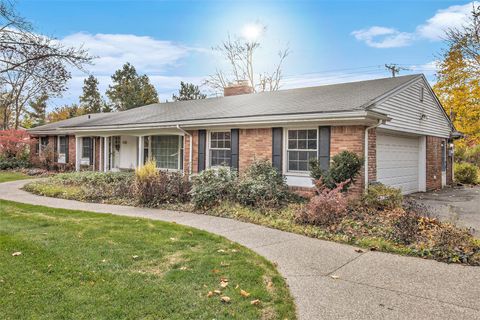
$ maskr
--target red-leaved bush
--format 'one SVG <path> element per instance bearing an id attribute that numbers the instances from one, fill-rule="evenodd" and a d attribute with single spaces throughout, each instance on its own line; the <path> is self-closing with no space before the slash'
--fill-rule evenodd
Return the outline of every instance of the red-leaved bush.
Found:
<path id="1" fill-rule="evenodd" d="M 28 153 L 31 143 L 32 143 L 28 134 L 25 130 L 18 130 L 12 129 L 10 130 L 0 130 L 0 156 L 5 159 L 16 158 L 20 158 L 25 157 Z"/>
<path id="2" fill-rule="evenodd" d="M 332 226 L 345 216 L 348 211 L 348 202 L 342 191 L 345 185 L 349 183 L 349 180 L 336 184 L 336 188 L 330 189 L 323 183 L 322 178 L 315 181 L 315 186 L 317 195 L 311 198 L 308 204 L 296 213 L 296 220 L 301 223 L 306 223 L 321 226 Z"/>

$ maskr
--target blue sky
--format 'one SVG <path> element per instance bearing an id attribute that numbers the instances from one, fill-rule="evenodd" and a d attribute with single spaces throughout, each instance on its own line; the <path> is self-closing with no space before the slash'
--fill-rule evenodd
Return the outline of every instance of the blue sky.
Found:
<path id="1" fill-rule="evenodd" d="M 291 52 L 285 63 L 283 88 L 299 87 L 388 76 L 383 65 L 387 63 L 397 63 L 412 69 L 402 74 L 423 72 L 434 82 L 434 63 L 444 45 L 441 38 L 443 29 L 461 24 L 465 15 L 471 8 L 471 2 L 463 1 L 92 1 L 69 1 L 17 0 L 18 11 L 33 23 L 37 31 L 59 39 L 69 45 L 82 45 L 99 58 L 87 70 L 99 78 L 103 92 L 108 85 L 111 74 L 127 61 L 131 62 L 139 72 L 149 75 L 163 100 L 171 98 L 171 94 L 177 90 L 181 80 L 199 84 L 217 68 L 226 68 L 221 59 L 210 50 L 229 35 L 242 37 L 245 25 L 258 24 L 266 26 L 266 31 L 258 38 L 262 45 L 258 52 L 256 68 L 258 72 L 270 70 L 276 60 L 276 51 L 288 45 Z M 85 74 L 75 71 L 68 90 L 63 97 L 52 100 L 52 107 L 77 101 Z"/>

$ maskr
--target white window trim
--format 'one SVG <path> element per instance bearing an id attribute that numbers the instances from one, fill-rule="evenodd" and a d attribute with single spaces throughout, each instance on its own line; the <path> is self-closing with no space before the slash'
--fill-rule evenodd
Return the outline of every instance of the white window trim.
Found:
<path id="1" fill-rule="evenodd" d="M 175 171 L 173 172 L 181 171 L 181 159 L 185 157 L 184 156 L 180 157 L 182 150 L 182 135 L 178 135 L 178 152 L 177 150 L 178 157 L 178 161 L 177 168 L 175 169 L 169 168 L 165 168 L 157 167 L 158 170 L 165 171 Z M 148 144 L 148 160 L 153 160 L 152 145 L 152 137 L 159 136 L 175 136 L 172 134 L 159 134 L 155 135 L 149 135 Z"/>
<path id="2" fill-rule="evenodd" d="M 283 127 L 283 149 L 284 159 L 282 167 L 283 167 L 283 174 L 287 176 L 297 176 L 310 177 L 310 171 L 288 171 L 288 151 L 316 151 L 318 156 L 319 140 L 319 127 Z M 288 130 L 316 130 L 317 134 L 317 149 L 296 149 L 288 150 Z"/>
<path id="3" fill-rule="evenodd" d="M 67 163 L 66 162 L 66 156 L 68 152 L 68 147 L 65 153 L 60 153 L 60 138 L 63 137 L 66 139 L 68 139 L 69 138 L 65 135 L 60 135 L 58 136 L 57 137 L 57 148 L 58 152 L 57 157 L 57 162 L 63 164 Z M 63 155 L 63 159 L 61 162 L 60 159 L 62 154 Z"/>
<path id="4" fill-rule="evenodd" d="M 219 165 L 215 166 L 211 166 L 210 160 L 211 138 L 211 133 L 218 132 L 229 132 L 230 134 L 230 145 L 231 143 L 231 129 L 217 129 L 213 130 L 207 130 L 206 135 L 207 133 L 206 142 L 206 155 L 205 153 L 206 168 L 215 168 L 222 167 Z M 215 148 L 215 150 L 230 150 L 231 152 L 231 147 L 229 148 Z"/>

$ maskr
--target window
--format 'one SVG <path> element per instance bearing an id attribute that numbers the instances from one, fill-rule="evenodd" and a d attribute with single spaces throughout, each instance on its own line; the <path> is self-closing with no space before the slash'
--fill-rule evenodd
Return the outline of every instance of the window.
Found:
<path id="1" fill-rule="evenodd" d="M 209 158 L 210 166 L 220 166 L 225 165 L 229 166 L 231 162 L 231 135 L 229 130 L 225 132 L 210 132 Z"/>
<path id="2" fill-rule="evenodd" d="M 67 137 L 65 136 L 59 136 L 58 139 L 58 162 L 61 163 L 65 163 L 66 161 L 66 153 L 68 152 L 67 147 L 67 140 L 66 142 Z"/>
<path id="3" fill-rule="evenodd" d="M 47 148 L 48 144 L 48 137 L 40 137 L 39 140 L 39 151 L 41 152 L 45 150 Z"/>
<path id="4" fill-rule="evenodd" d="M 287 153 L 287 171 L 292 172 L 309 172 L 309 160 L 317 157 L 318 146 L 317 148 L 318 134 L 317 129 L 303 129 L 301 130 L 288 130 Z"/>
<path id="5" fill-rule="evenodd" d="M 423 102 L 424 100 L 424 87 L 421 87 L 419 97 L 420 102 Z"/>
<path id="6" fill-rule="evenodd" d="M 82 158 L 86 158 L 90 159 L 92 155 L 92 139 L 89 137 L 86 137 L 82 138 Z"/>
<path id="7" fill-rule="evenodd" d="M 163 169 L 179 169 L 179 155 L 180 141 L 179 136 L 175 135 L 169 136 L 166 135 L 162 136 L 151 136 L 151 153 L 152 157 L 156 162 L 158 168 Z"/>

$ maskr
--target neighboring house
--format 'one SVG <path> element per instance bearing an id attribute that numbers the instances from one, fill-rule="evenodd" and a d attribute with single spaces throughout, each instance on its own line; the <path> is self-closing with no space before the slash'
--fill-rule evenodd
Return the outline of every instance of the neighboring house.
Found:
<path id="1" fill-rule="evenodd" d="M 368 184 L 376 181 L 401 189 L 405 193 L 437 189 L 452 182 L 453 147 L 450 142 L 455 134 L 455 129 L 423 75 L 411 75 L 399 77 L 251 94 L 251 89 L 242 84 L 225 89 L 225 97 L 148 105 L 122 112 L 86 115 L 34 128 L 28 131 L 39 138 L 40 145 L 54 144 L 59 163 L 69 163 L 79 171 L 83 167 L 101 171 L 133 169 L 142 164 L 149 158 L 153 158 L 160 169 L 181 171 L 194 174 L 209 167 L 227 164 L 241 172 L 255 159 L 267 159 L 286 176 L 287 183 L 292 187 L 307 188 L 313 186 L 308 171 L 308 159 L 319 157 L 323 168 L 328 168 L 331 157 L 343 150 L 354 151 L 365 159 L 365 166 L 353 189 L 359 192 Z"/>

